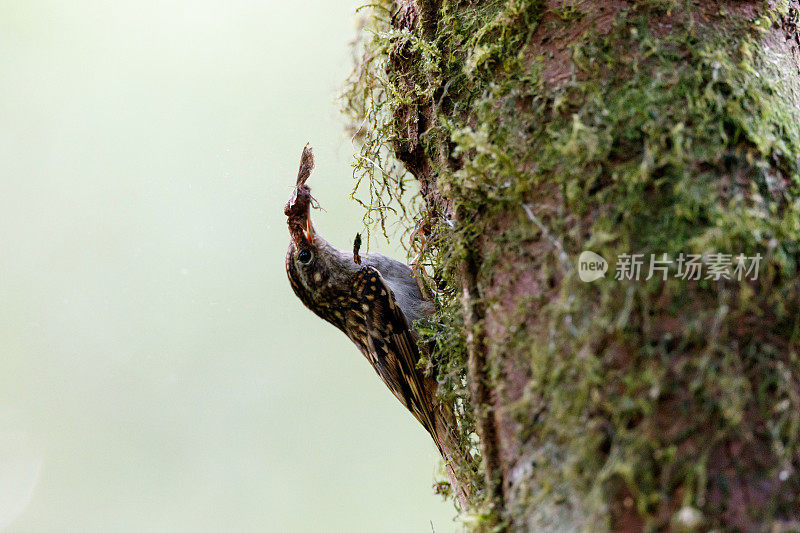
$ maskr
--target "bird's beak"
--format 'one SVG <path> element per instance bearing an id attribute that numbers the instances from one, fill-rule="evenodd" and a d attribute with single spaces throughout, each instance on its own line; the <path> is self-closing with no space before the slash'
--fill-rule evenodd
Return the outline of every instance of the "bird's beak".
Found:
<path id="1" fill-rule="evenodd" d="M 303 232 L 303 235 L 309 244 L 314 244 L 314 231 L 312 223 L 311 215 L 311 211 L 312 210 L 308 209 L 306 219 L 306 227 Z"/>

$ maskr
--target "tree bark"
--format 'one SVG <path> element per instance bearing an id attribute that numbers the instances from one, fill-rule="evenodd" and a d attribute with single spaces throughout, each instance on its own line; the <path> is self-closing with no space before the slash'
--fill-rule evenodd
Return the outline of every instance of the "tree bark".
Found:
<path id="1" fill-rule="evenodd" d="M 515 531 L 658 530 L 794 531 L 800 528 L 800 288 L 797 276 L 800 234 L 800 45 L 798 1 L 570 0 L 383 0 L 366 21 L 376 30 L 367 37 L 347 97 L 371 182 L 370 207 L 379 210 L 402 196 L 402 180 L 381 155 L 388 150 L 421 185 L 412 246 L 437 295 L 440 325 L 430 324 L 444 396 L 465 405 L 464 430 L 477 433 L 484 472 L 472 511 L 480 515 L 474 529 L 497 527 Z M 576 259 L 586 249 L 609 261 L 609 273 L 595 282 L 582 282 Z M 640 279 L 624 279 L 624 255 L 643 254 Z M 738 257 L 761 258 L 756 273 L 737 279 L 734 269 Z M 701 279 L 687 279 L 681 256 L 702 255 Z M 650 258 L 663 259 L 667 253 L 668 269 L 650 271 Z M 727 266 L 730 280 L 713 274 L 718 259 Z"/>

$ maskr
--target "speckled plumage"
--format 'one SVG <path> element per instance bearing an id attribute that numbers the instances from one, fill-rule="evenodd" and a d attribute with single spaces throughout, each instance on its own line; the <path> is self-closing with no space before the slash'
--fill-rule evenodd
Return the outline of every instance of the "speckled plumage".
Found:
<path id="1" fill-rule="evenodd" d="M 440 451 L 448 462 L 458 450 L 455 434 L 455 418 L 451 410 L 437 401 L 437 382 L 417 366 L 420 354 L 413 322 L 432 313 L 432 304 L 425 300 L 408 266 L 378 253 L 362 254 L 342 251 L 332 246 L 314 231 L 309 214 L 313 200 L 306 182 L 314 165 L 311 151 L 308 145 L 303 152 L 297 184 L 285 209 L 291 238 L 286 257 L 286 271 L 293 290 L 306 307 L 344 332 L 359 349 L 392 393 L 415 417 L 431 435 Z M 467 490 L 462 486 L 457 488 L 459 499 L 464 502 Z M 452 483 L 457 485 L 453 469 L 448 467 Z"/>

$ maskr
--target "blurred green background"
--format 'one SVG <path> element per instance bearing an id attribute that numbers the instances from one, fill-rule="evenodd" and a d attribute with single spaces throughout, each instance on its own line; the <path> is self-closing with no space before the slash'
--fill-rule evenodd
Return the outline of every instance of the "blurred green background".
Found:
<path id="1" fill-rule="evenodd" d="M 361 226 L 361 210 L 350 200 L 352 147 L 333 99 L 350 68 L 348 42 L 354 37 L 357 2 L 208 1 L 0 0 L 0 299 L 0 528 L 11 532 L 204 531 L 454 531 L 453 508 L 431 492 L 438 457 L 431 441 L 384 387 L 345 336 L 309 313 L 291 293 L 283 268 L 288 238 L 282 211 L 295 177 L 301 148 L 309 140 L 314 143 L 318 166 L 311 185 L 327 212 L 315 212 L 317 229 L 330 241 L 346 249 Z"/>

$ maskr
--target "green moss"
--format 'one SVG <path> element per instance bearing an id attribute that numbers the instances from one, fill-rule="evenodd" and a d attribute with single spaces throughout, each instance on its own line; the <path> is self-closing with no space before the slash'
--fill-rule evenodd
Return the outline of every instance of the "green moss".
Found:
<path id="1" fill-rule="evenodd" d="M 507 512 L 510 516 L 582 521 L 603 529 L 614 519 L 606 505 L 610 491 L 626 490 L 648 526 L 666 527 L 673 493 L 682 493 L 682 503 L 712 517 L 720 514 L 708 492 L 709 450 L 758 426 L 748 438 L 776 451 L 778 464 L 753 466 L 760 470 L 783 469 L 800 449 L 800 399 L 795 391 L 799 377 L 800 297 L 797 274 L 800 233 L 800 119 L 777 52 L 761 46 L 760 36 L 791 15 L 787 1 L 764 7 L 752 21 L 721 11 L 716 21 L 694 16 L 692 2 L 646 1 L 619 12 L 609 31 L 588 30 L 572 46 L 572 77 L 557 87 L 544 80 L 544 58 L 533 56 L 526 43 L 548 12 L 539 1 L 442 2 L 435 38 L 426 42 L 414 33 L 389 28 L 387 2 L 382 0 L 369 17 L 360 62 L 346 92 L 346 107 L 354 119 L 362 151 L 355 170 L 369 221 L 379 221 L 387 208 L 404 212 L 409 229 L 423 225 L 431 230 L 424 248 L 418 240 L 429 284 L 445 287 L 436 293 L 439 315 L 422 329 L 441 371 L 443 397 L 461 406 L 467 404 L 464 333 L 461 328 L 458 267 L 468 247 L 481 247 L 481 280 L 520 275 L 513 265 L 522 261 L 548 292 L 519 299 L 503 325 L 511 333 L 490 350 L 526 370 L 529 384 L 512 411 L 521 423 L 521 439 L 537 459 L 521 485 L 530 488 Z M 585 285 L 552 254 L 530 255 L 529 243 L 554 237 L 573 259 L 586 248 L 612 259 L 623 253 L 738 253 L 763 256 L 758 283 L 736 283 L 655 279 L 635 283 L 607 280 Z M 391 154 L 411 142 L 419 142 L 433 170 L 440 201 L 408 200 L 407 176 Z M 572 24 L 585 18 L 581 2 L 565 2 L 548 24 Z M 415 139 L 408 139 L 408 109 L 433 118 Z M 671 16 L 669 32 L 654 33 L 649 22 L 653 16 Z M 525 215 L 522 203 L 543 204 L 536 216 L 549 237 Z M 673 409 L 685 425 L 675 428 L 662 414 Z M 465 434 L 474 427 L 470 408 L 462 412 Z M 457 209 L 469 214 L 457 225 L 447 218 Z M 786 502 L 758 511 L 775 516 Z M 399 71 L 389 63 L 408 58 Z"/>

